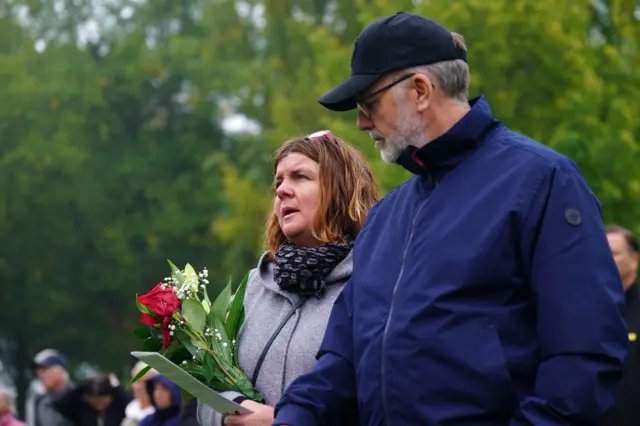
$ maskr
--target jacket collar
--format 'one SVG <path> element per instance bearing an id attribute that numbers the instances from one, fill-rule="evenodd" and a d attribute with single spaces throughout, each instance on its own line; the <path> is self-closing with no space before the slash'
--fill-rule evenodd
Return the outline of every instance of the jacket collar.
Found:
<path id="1" fill-rule="evenodd" d="M 452 169 L 465 159 L 468 155 L 472 153 L 485 138 L 489 131 L 496 127 L 500 122 L 493 117 L 489 104 L 482 95 L 469 101 L 471 108 L 468 113 L 449 130 L 420 149 L 410 146 L 402 153 L 397 163 L 412 173 L 420 175 L 425 174 L 431 175 Z"/>

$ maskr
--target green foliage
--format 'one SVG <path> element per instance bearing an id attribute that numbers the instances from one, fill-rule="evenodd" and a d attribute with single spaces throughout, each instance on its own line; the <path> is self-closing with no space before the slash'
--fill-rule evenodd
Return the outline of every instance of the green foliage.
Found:
<path id="1" fill-rule="evenodd" d="M 148 326 L 140 326 L 133 329 L 133 333 L 136 338 L 143 340 L 147 339 L 151 337 L 151 332 Z"/>
<path id="2" fill-rule="evenodd" d="M 229 303 L 231 299 L 231 280 L 229 280 L 228 284 L 222 289 L 213 304 L 211 311 L 211 316 L 216 319 L 221 323 L 225 322 L 225 318 L 229 307 Z"/>
<path id="3" fill-rule="evenodd" d="M 203 331 L 206 323 L 206 314 L 204 309 L 201 303 L 193 299 L 187 299 L 183 301 L 182 308 L 182 315 L 185 319 L 195 331 L 199 332 Z"/>

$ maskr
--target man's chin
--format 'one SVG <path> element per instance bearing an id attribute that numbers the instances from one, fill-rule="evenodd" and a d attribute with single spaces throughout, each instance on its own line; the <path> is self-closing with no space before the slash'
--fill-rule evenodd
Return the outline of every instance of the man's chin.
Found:
<path id="1" fill-rule="evenodd" d="M 401 154 L 401 151 L 384 149 L 380 151 L 381 159 L 386 163 L 392 165 L 397 163 L 397 161 Z"/>

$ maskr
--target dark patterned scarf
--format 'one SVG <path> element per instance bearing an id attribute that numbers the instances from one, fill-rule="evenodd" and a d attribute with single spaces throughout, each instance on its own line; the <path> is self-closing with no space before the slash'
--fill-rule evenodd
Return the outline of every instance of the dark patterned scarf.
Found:
<path id="1" fill-rule="evenodd" d="M 351 249 L 352 241 L 347 244 L 339 243 L 330 243 L 317 247 L 311 248 L 299 247 L 290 243 L 283 243 L 278 249 L 274 257 L 274 280 L 283 291 L 295 292 L 303 296 L 309 296 L 314 295 L 320 298 L 323 293 L 326 278 L 329 274 L 348 254 Z"/>

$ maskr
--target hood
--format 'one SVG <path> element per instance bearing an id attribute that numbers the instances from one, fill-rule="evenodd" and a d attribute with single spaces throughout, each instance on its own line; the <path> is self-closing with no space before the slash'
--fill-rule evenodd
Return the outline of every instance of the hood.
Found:
<path id="1" fill-rule="evenodd" d="M 181 391 L 180 387 L 176 385 L 163 375 L 157 374 L 148 380 L 146 384 L 146 388 L 152 404 L 155 409 L 155 403 L 153 400 L 153 390 L 156 382 L 160 382 L 169 389 L 172 395 L 172 407 L 181 407 L 182 402 L 182 398 Z"/>
<path id="2" fill-rule="evenodd" d="M 256 278 L 262 286 L 277 293 L 282 294 L 289 298 L 290 297 L 289 293 L 282 291 L 274 281 L 273 267 L 273 263 L 270 259 L 269 252 L 265 252 L 261 257 L 255 270 Z M 344 282 L 351 276 L 353 269 L 353 248 L 342 261 L 330 272 L 325 281 L 327 286 L 337 283 Z"/>

